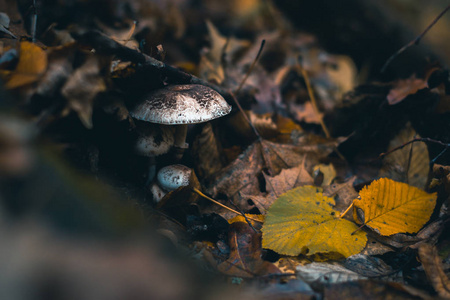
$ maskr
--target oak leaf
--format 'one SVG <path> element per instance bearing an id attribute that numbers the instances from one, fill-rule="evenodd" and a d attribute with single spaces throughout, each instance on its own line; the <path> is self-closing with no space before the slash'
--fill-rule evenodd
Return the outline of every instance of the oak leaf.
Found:
<path id="1" fill-rule="evenodd" d="M 335 204 L 334 199 L 322 195 L 322 189 L 312 186 L 304 186 L 292 190 L 280 196 L 269 209 L 262 229 L 263 235 L 263 247 L 271 249 L 281 254 L 290 255 L 306 254 L 311 255 L 318 253 L 337 253 L 346 257 L 356 254 L 363 250 L 366 244 L 367 240 L 366 234 L 361 231 L 356 231 L 359 227 L 354 223 L 338 217 L 339 213 L 332 208 Z"/>
<path id="2" fill-rule="evenodd" d="M 356 221 L 361 221 L 366 225 L 381 234 L 386 236 L 398 233 L 416 233 L 429 219 L 435 207 L 437 195 L 436 193 L 430 194 L 417 188 L 404 183 L 397 182 L 386 178 L 382 178 L 365 187 L 360 192 L 360 199 L 354 200 L 354 217 Z M 359 220 L 358 215 L 358 209 L 362 210 L 364 216 L 364 220 Z"/>

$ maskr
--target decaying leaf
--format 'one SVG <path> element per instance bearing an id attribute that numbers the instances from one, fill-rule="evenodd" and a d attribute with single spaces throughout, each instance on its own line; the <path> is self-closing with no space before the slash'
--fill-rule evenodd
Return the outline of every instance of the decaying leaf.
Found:
<path id="1" fill-rule="evenodd" d="M 305 265 L 300 265 L 296 267 L 297 274 L 305 281 L 309 283 L 320 283 L 324 284 L 339 283 L 358 280 L 361 279 L 366 279 L 366 277 L 346 268 L 340 264 L 334 263 L 330 263 L 315 262 Z"/>
<path id="2" fill-rule="evenodd" d="M 251 145 L 234 161 L 215 175 L 207 192 L 215 197 L 219 194 L 224 194 L 235 201 L 235 204 L 245 211 L 255 207 L 247 202 L 248 197 L 244 197 L 244 195 L 259 195 L 261 191 L 258 178 L 264 167 L 272 174 L 277 174 L 283 169 L 300 165 L 303 162 L 304 154 L 312 158 L 305 162 L 307 168 L 318 161 L 317 159 L 321 154 L 307 148 L 305 150 L 301 147 L 289 145 L 273 143 L 265 140 L 255 142 Z"/>
<path id="3" fill-rule="evenodd" d="M 314 167 L 313 171 L 314 177 L 316 177 L 321 173 L 323 177 L 321 184 L 322 187 L 329 186 L 336 176 L 336 171 L 333 165 L 331 164 L 326 165 L 324 164 L 319 164 Z"/>
<path id="4" fill-rule="evenodd" d="M 396 104 L 400 102 L 409 95 L 415 94 L 419 90 L 427 87 L 428 85 L 426 80 L 420 78 L 416 78 L 414 73 L 410 78 L 398 80 L 393 88 L 392 88 L 387 96 L 388 104 L 392 105 Z"/>
<path id="5" fill-rule="evenodd" d="M 270 208 L 266 216 L 266 219 L 262 229 L 263 235 L 263 247 L 271 249 L 281 254 L 290 255 L 294 255 L 305 254 L 312 255 L 316 253 L 337 253 L 345 257 L 359 253 L 365 247 L 367 240 L 366 234 L 361 231 L 355 231 L 359 228 L 356 224 L 338 217 L 339 213 L 332 208 L 335 204 L 334 199 L 323 196 L 321 188 L 317 188 L 313 186 L 304 186 L 292 190 L 279 197 Z"/>
<path id="6" fill-rule="evenodd" d="M 383 165 L 379 174 L 380 177 L 386 177 L 399 182 L 404 182 L 421 189 L 424 189 L 428 180 L 428 175 L 430 168 L 428 150 L 425 143 L 411 143 L 411 144 L 399 150 L 392 152 L 383 159 Z M 388 151 L 389 151 L 415 138 L 421 138 L 415 131 L 409 122 L 406 127 L 398 133 L 398 135 L 391 140 L 389 144 Z"/>
<path id="7" fill-rule="evenodd" d="M 12 89 L 17 88 L 34 82 L 38 80 L 44 73 L 47 67 L 47 55 L 43 49 L 35 44 L 25 41 L 20 43 L 20 52 L 19 61 L 15 69 L 12 73 L 10 77 L 5 84 L 5 88 Z"/>
<path id="8" fill-rule="evenodd" d="M 356 175 L 343 183 L 334 183 L 326 187 L 325 185 L 323 195 L 328 197 L 332 197 L 337 196 L 335 209 L 340 211 L 344 211 L 346 209 L 350 206 L 354 199 L 355 199 L 360 195 L 356 191 L 353 185 L 356 179 Z M 347 215 L 343 216 L 347 217 Z M 352 216 L 348 216 L 350 218 Z"/>
<path id="9" fill-rule="evenodd" d="M 418 250 L 419 256 L 427 277 L 440 297 L 444 299 L 450 299 L 450 280 L 443 270 L 442 263 L 437 251 L 436 247 L 429 244 L 421 244 Z"/>
<path id="10" fill-rule="evenodd" d="M 68 101 L 68 107 L 77 113 L 83 124 L 88 128 L 92 128 L 92 120 L 93 102 L 97 94 L 106 90 L 106 83 L 100 73 L 102 65 L 100 58 L 94 55 L 89 55 L 83 65 L 74 71 L 63 87 L 61 93 Z"/>
<path id="11" fill-rule="evenodd" d="M 218 270 L 223 273 L 226 274 L 239 277 L 251 277 L 272 274 L 279 274 L 280 270 L 271 263 L 262 259 L 261 257 L 262 253 L 260 241 L 260 234 L 256 233 L 247 223 L 241 222 L 235 222 L 230 225 L 229 232 L 230 256 L 228 260 L 218 265 Z"/>
<path id="12" fill-rule="evenodd" d="M 437 193 L 429 194 L 417 188 L 404 183 L 397 182 L 386 178 L 382 178 L 365 187 L 360 192 L 361 199 L 356 199 L 354 202 L 355 207 L 354 212 L 354 218 L 358 222 L 357 212 L 360 208 L 364 215 L 364 220 L 359 220 L 369 227 L 375 230 L 382 235 L 391 235 L 397 233 L 416 233 L 429 219 L 432 213 L 436 203 Z"/>
<path id="13" fill-rule="evenodd" d="M 255 205 L 262 214 L 266 214 L 267 211 L 274 201 L 281 195 L 296 187 L 313 184 L 313 179 L 310 174 L 306 171 L 305 166 L 306 154 L 305 158 L 301 165 L 297 167 L 282 170 L 280 174 L 273 177 L 263 174 L 266 182 L 266 187 L 267 195 L 249 195 L 248 198 L 252 200 L 255 204 Z"/>
<path id="14" fill-rule="evenodd" d="M 290 105 L 290 110 L 294 112 L 294 119 L 300 122 L 304 122 L 314 124 L 320 124 L 323 117 L 323 113 L 317 113 L 313 107 L 311 103 L 311 101 L 307 101 L 307 102 L 301 105 L 293 104 Z"/>

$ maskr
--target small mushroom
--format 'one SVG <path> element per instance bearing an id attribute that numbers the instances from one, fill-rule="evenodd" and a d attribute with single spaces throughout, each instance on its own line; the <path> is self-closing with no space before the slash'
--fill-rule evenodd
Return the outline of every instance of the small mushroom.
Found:
<path id="1" fill-rule="evenodd" d="M 177 125 L 174 138 L 174 146 L 177 152 L 178 160 L 182 157 L 184 150 L 188 146 L 186 142 L 187 128 L 187 124 L 195 124 L 209 121 L 226 115 L 231 111 L 231 107 L 219 93 L 212 89 L 203 85 L 189 84 L 184 85 L 174 85 L 156 90 L 146 96 L 146 100 L 140 103 L 130 111 L 131 116 L 139 120 L 154 123 L 169 125 Z"/>
<path id="2" fill-rule="evenodd" d="M 159 125 L 146 124 L 145 122 L 138 122 L 137 125 L 138 137 L 135 146 L 135 150 L 138 155 L 149 157 L 149 168 L 147 180 L 147 185 L 152 181 L 154 177 L 156 172 L 155 161 L 155 157 L 168 153 L 173 145 L 174 141 L 173 130 L 169 126 Z"/>
<path id="3" fill-rule="evenodd" d="M 164 190 L 168 192 L 172 191 L 180 187 L 184 186 L 188 186 L 192 173 L 192 169 L 180 164 L 174 164 L 176 165 L 171 165 L 161 168 L 158 173 L 157 176 L 158 185 Z"/>

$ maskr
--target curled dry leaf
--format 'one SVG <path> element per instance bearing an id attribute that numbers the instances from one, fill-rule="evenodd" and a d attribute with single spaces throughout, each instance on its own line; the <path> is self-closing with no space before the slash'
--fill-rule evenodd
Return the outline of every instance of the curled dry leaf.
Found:
<path id="1" fill-rule="evenodd" d="M 263 235 L 263 247 L 271 249 L 281 254 L 290 255 L 306 254 L 311 255 L 318 253 L 336 253 L 345 257 L 361 252 L 365 247 L 367 240 L 366 234 L 362 231 L 358 231 L 358 226 L 352 222 L 338 217 L 339 213 L 332 208 L 334 205 L 334 199 L 323 196 L 321 188 L 317 188 L 313 186 L 304 186 L 292 190 L 280 196 L 273 204 L 267 213 L 265 222 L 262 229 Z"/>
<path id="2" fill-rule="evenodd" d="M 427 81 L 423 79 L 417 78 L 414 73 L 410 78 L 406 79 L 401 79 L 396 82 L 394 86 L 389 92 L 387 96 L 388 104 L 392 105 L 396 104 L 400 102 L 409 95 L 415 94 L 419 90 L 428 87 Z"/>
<path id="3" fill-rule="evenodd" d="M 337 184 L 339 183 L 334 183 L 328 186 L 324 187 L 324 193 L 323 191 L 324 196 L 331 197 L 337 196 L 335 209 L 342 211 L 346 210 L 350 206 L 354 199 L 355 199 L 360 195 L 356 191 L 353 185 L 356 179 L 356 175 L 343 183 Z M 343 217 L 352 218 L 348 214 Z"/>
<path id="4" fill-rule="evenodd" d="M 416 233 L 429 219 L 435 207 L 437 197 L 437 193 L 429 194 L 415 187 L 385 178 L 373 182 L 368 186 L 364 187 L 360 192 L 361 199 L 356 199 L 354 202 L 355 207 L 354 212 L 355 221 L 359 221 L 383 235 L 390 235 L 398 233 Z M 358 209 L 362 209 L 364 220 L 359 220 L 358 215 Z"/>
<path id="5" fill-rule="evenodd" d="M 450 299 L 450 280 L 443 270 L 441 259 L 438 254 L 436 247 L 429 244 L 421 244 L 418 249 L 419 257 L 425 271 L 427 277 L 440 297 L 444 299 Z"/>
<path id="6" fill-rule="evenodd" d="M 245 222 L 235 222 L 230 225 L 229 232 L 229 241 L 231 253 L 229 259 L 218 265 L 218 270 L 223 273 L 233 276 L 250 278 L 250 277 L 281 273 L 277 267 L 268 261 L 264 261 L 261 257 L 262 253 L 260 240 L 261 236 Z"/>
<path id="7" fill-rule="evenodd" d="M 6 81 L 5 86 L 8 89 L 12 89 L 20 87 L 37 81 L 44 73 L 47 68 L 47 55 L 44 50 L 35 44 L 25 41 L 20 43 L 20 52 L 19 61 L 15 69 L 12 73 L 8 80 Z"/>

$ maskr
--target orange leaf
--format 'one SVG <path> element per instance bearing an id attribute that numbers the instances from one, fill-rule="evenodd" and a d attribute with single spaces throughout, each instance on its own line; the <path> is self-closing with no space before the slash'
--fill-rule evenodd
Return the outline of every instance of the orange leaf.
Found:
<path id="1" fill-rule="evenodd" d="M 358 208 L 364 212 L 364 224 L 380 233 L 382 235 L 390 235 L 398 233 L 414 233 L 421 229 L 424 224 L 428 221 L 435 207 L 437 195 L 436 193 L 429 194 L 417 188 L 404 183 L 397 182 L 386 178 L 381 178 L 367 187 L 363 188 L 360 192 L 361 199 L 356 199 L 354 202 L 355 209 Z"/>

